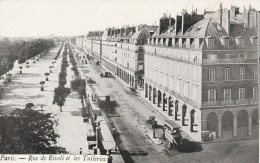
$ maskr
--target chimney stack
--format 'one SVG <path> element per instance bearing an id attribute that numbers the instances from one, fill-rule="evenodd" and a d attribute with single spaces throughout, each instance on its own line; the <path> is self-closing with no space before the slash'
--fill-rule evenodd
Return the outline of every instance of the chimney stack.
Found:
<path id="1" fill-rule="evenodd" d="M 228 10 L 226 18 L 227 19 L 226 22 L 227 20 L 226 25 L 226 30 L 228 37 L 230 33 L 230 10 Z"/>
<path id="2" fill-rule="evenodd" d="M 250 12 L 248 10 L 247 17 L 247 25 L 250 26 Z"/>
<path id="3" fill-rule="evenodd" d="M 176 36 L 181 29 L 182 25 L 182 16 L 180 16 L 176 15 L 176 19 L 175 26 Z"/>
<path id="4" fill-rule="evenodd" d="M 220 14 L 220 25 L 222 25 L 222 20 L 223 12 L 222 3 L 220 3 L 220 10 L 219 8 Z"/>

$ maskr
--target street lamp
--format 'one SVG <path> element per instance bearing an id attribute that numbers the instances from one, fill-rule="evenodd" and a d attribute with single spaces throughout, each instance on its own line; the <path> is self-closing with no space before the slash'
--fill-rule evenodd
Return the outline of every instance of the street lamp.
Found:
<path id="1" fill-rule="evenodd" d="M 43 74 L 46 76 L 46 81 L 48 81 L 48 76 L 51 74 L 48 73 Z"/>
<path id="2" fill-rule="evenodd" d="M 22 74 L 22 68 L 24 67 L 20 66 L 19 68 L 20 70 L 20 74 Z"/>
<path id="3" fill-rule="evenodd" d="M 43 105 L 41 105 L 41 109 L 40 111 L 39 109 L 40 113 L 44 114 Z"/>
<path id="4" fill-rule="evenodd" d="M 45 81 L 41 81 L 40 83 L 41 87 L 41 91 L 44 91 L 44 87 Z"/>
<path id="5" fill-rule="evenodd" d="M 99 125 L 97 128 L 96 126 L 96 149 L 95 147 L 96 152 L 94 152 L 94 154 L 98 154 L 99 144 L 99 136 L 101 129 Z"/>
<path id="6" fill-rule="evenodd" d="M 49 66 L 50 73 L 52 73 L 52 66 Z"/>

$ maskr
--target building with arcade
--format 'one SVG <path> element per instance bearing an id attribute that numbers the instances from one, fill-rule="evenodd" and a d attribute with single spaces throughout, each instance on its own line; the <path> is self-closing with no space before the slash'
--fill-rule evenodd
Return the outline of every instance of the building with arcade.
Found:
<path id="1" fill-rule="evenodd" d="M 151 36 L 155 32 L 157 28 L 156 26 L 149 26 L 141 24 L 137 26 L 128 26 L 120 28 L 108 28 L 104 31 L 90 31 L 85 37 L 84 43 L 84 47 L 94 59 L 105 67 L 115 75 L 119 77 L 125 83 L 130 87 L 134 89 L 139 88 L 143 88 L 144 82 L 143 78 L 144 76 L 144 44 L 146 44 L 147 38 Z"/>
<path id="2" fill-rule="evenodd" d="M 259 98 L 258 94 L 259 90 L 258 85 L 258 60 L 259 36 L 260 14 L 251 7 L 241 12 L 237 7 L 233 6 L 229 9 L 222 8 L 222 4 L 217 11 L 206 11 L 200 16 L 195 9 L 190 14 L 185 10 L 174 18 L 165 14 L 160 20 L 158 30 L 148 38 L 147 43 L 144 47 L 145 55 L 145 66 L 144 89 L 143 97 L 168 119 L 173 121 L 183 128 L 181 129 L 196 141 L 203 141 L 206 133 L 215 134 L 218 140 L 223 140 L 258 137 L 258 118 Z"/>

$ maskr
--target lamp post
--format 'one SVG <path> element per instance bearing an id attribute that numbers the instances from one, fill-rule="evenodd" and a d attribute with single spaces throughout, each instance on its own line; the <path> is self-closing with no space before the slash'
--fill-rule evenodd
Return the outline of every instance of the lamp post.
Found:
<path id="1" fill-rule="evenodd" d="M 24 67 L 20 66 L 19 68 L 20 70 L 20 74 L 22 74 L 22 68 Z"/>
<path id="2" fill-rule="evenodd" d="M 44 114 L 43 105 L 41 105 L 41 108 L 40 113 Z"/>
<path id="3" fill-rule="evenodd" d="M 52 66 L 49 66 L 50 73 L 52 73 Z"/>
<path id="4" fill-rule="evenodd" d="M 93 150 L 97 150 L 93 152 L 95 153 L 93 154 L 98 154 L 99 144 L 99 134 L 101 130 L 100 126 L 97 126 L 96 129 L 96 148 Z"/>
<path id="5" fill-rule="evenodd" d="M 41 91 L 44 91 L 44 87 L 45 81 L 41 81 L 40 83 L 41 87 Z"/>
<path id="6" fill-rule="evenodd" d="M 46 76 L 46 81 L 48 81 L 48 77 L 50 74 L 49 73 L 45 73 L 44 76 Z"/>

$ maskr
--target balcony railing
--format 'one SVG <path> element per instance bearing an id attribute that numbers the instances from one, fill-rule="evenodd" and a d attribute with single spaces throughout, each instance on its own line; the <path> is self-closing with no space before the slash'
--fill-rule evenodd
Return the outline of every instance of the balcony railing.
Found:
<path id="1" fill-rule="evenodd" d="M 258 103 L 258 99 L 247 99 L 243 100 L 235 100 L 223 101 L 207 102 L 203 102 L 202 105 L 203 107 L 216 106 L 225 106 L 240 105 L 247 105 L 256 104 Z"/>
<path id="2" fill-rule="evenodd" d="M 248 59 L 242 58 L 237 58 L 233 59 L 204 59 L 202 60 L 202 64 L 226 64 L 231 63 L 229 64 L 236 63 L 257 63 L 257 59 L 255 58 L 246 58 Z"/>

